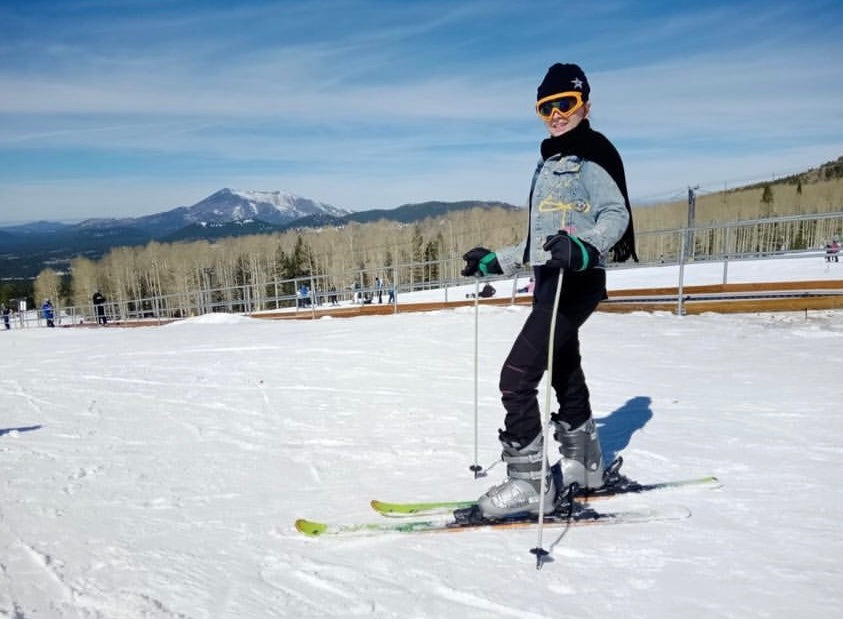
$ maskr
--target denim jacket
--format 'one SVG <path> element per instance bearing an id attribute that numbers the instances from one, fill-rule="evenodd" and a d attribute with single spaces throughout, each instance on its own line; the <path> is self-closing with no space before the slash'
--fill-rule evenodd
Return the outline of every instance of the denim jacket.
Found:
<path id="1" fill-rule="evenodd" d="M 596 248 L 600 254 L 598 268 L 605 268 L 607 253 L 622 237 L 627 227 L 629 220 L 624 198 L 617 185 L 604 168 L 590 161 L 574 156 L 561 156 L 557 155 L 539 162 L 533 177 L 530 194 L 527 236 L 520 244 L 506 247 L 496 251 L 499 263 L 505 275 L 512 275 L 524 264 L 528 263 L 535 267 L 546 263 L 550 258 L 550 254 L 541 248 L 547 237 L 555 234 L 560 230 L 565 230 Z"/>

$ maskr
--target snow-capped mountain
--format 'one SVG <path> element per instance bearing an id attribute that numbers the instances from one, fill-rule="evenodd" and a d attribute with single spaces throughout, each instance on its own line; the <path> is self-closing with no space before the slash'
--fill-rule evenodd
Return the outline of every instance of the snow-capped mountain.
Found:
<path id="1" fill-rule="evenodd" d="M 314 215 L 344 216 L 350 212 L 331 205 L 281 191 L 239 191 L 225 187 L 191 206 L 181 206 L 170 210 L 136 218 L 106 219 L 89 219 L 77 225 L 82 229 L 109 229 L 116 226 L 134 228 L 139 227 L 149 231 L 155 236 L 171 233 L 186 226 L 212 224 L 220 224 L 258 220 L 277 226 L 282 226 L 303 217 Z"/>
<path id="2" fill-rule="evenodd" d="M 186 208 L 183 213 L 186 223 L 223 223 L 256 219 L 275 225 L 283 225 L 305 216 L 324 214 L 340 217 L 350 212 L 318 201 L 279 191 L 241 191 L 225 188 Z"/>

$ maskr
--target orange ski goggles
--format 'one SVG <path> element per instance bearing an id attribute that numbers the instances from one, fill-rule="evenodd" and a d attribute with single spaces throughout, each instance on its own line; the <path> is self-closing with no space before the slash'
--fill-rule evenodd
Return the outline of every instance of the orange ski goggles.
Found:
<path id="1" fill-rule="evenodd" d="M 571 116 L 582 107 L 583 101 L 581 93 L 574 91 L 558 93 L 540 99 L 536 104 L 536 111 L 540 118 L 549 121 L 554 111 L 558 112 L 563 118 L 567 118 Z"/>

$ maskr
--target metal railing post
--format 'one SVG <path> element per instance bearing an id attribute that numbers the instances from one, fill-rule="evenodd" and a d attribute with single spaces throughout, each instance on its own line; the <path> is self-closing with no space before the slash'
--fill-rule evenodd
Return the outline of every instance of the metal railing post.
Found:
<path id="1" fill-rule="evenodd" d="M 680 243 L 679 280 L 678 278 L 678 295 L 677 314 L 680 316 L 684 315 L 684 270 L 686 257 L 687 239 L 687 234 L 685 230 L 680 233 L 681 238 Z"/>

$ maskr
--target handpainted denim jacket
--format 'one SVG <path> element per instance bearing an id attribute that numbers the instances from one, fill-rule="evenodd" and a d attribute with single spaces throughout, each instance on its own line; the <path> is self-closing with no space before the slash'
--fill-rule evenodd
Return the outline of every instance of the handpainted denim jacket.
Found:
<path id="1" fill-rule="evenodd" d="M 496 250 L 498 260 L 505 275 L 512 275 L 524 264 L 528 263 L 534 266 L 544 265 L 550 258 L 550 253 L 542 249 L 547 237 L 564 230 L 590 244 L 600 252 L 599 268 L 605 268 L 607 253 L 623 236 L 629 221 L 629 216 L 622 193 L 610 175 L 599 165 L 575 156 L 561 156 L 557 155 L 539 162 L 533 177 L 530 194 L 527 237 L 520 244 Z"/>

